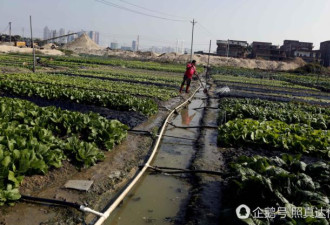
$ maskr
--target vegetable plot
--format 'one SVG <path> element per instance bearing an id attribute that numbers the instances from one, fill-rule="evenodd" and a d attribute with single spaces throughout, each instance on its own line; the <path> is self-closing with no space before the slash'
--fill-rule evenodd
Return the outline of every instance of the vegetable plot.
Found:
<path id="1" fill-rule="evenodd" d="M 162 100 L 167 100 L 177 95 L 176 89 L 170 88 L 164 88 L 151 85 L 135 84 L 127 82 L 119 82 L 107 81 L 99 79 L 69 76 L 65 75 L 36 74 L 7 74 L 0 76 L 5 79 L 25 81 L 37 83 L 42 83 L 46 84 L 59 85 L 65 87 L 73 87 L 86 89 L 98 91 L 103 91 L 119 93 L 132 94 L 158 98 Z"/>
<path id="2" fill-rule="evenodd" d="M 227 120 L 231 120 L 237 118 L 249 118 L 262 121 L 265 120 L 271 121 L 272 120 L 279 120 L 286 123 L 291 124 L 306 124 L 316 129 L 328 129 L 330 126 L 330 108 L 322 108 L 318 106 L 313 106 L 304 104 L 294 103 L 284 103 L 276 102 L 264 101 L 257 99 L 222 99 L 221 102 L 220 107 L 223 116 L 225 114 Z"/>
<path id="3" fill-rule="evenodd" d="M 329 200 L 330 192 L 330 163 L 321 162 L 311 163 L 307 164 L 301 161 L 299 156 L 294 156 L 284 154 L 280 157 L 272 157 L 270 158 L 259 156 L 250 157 L 242 156 L 233 163 L 231 163 L 227 178 L 228 185 L 225 191 L 225 198 L 228 207 L 232 207 L 231 211 L 243 202 L 251 208 L 251 216 L 247 219 L 241 220 L 244 224 L 255 225 L 263 225 L 274 224 L 278 225 L 287 224 L 303 224 L 307 225 L 324 224 L 329 224 L 326 219 L 327 215 L 326 211 L 330 208 Z M 262 210 L 258 219 L 253 215 L 252 211 L 258 207 Z M 294 215 L 294 208 L 302 207 L 301 216 Z M 233 217 L 228 218 L 232 223 Z M 224 213 L 224 220 L 227 215 Z M 281 210 L 277 210 L 280 206 Z"/>
<path id="4" fill-rule="evenodd" d="M 324 158 L 330 158 L 330 135 L 328 128 L 330 123 L 329 112 L 329 108 L 322 108 L 317 106 L 313 106 L 305 104 L 293 103 L 282 103 L 258 100 L 240 99 L 225 99 L 221 101 L 219 118 L 220 122 L 226 122 L 226 123 L 219 125 L 218 144 L 222 146 L 232 146 L 237 147 L 246 146 L 267 149 L 283 150 L 298 153 L 317 155 Z M 223 119 L 229 120 L 228 122 Z"/>
<path id="5" fill-rule="evenodd" d="M 61 167 L 62 161 L 66 159 L 71 161 L 76 165 L 82 167 L 88 167 L 103 159 L 105 154 L 100 150 L 111 150 L 115 144 L 119 144 L 126 136 L 128 127 L 115 120 L 109 121 L 95 113 L 90 113 L 86 115 L 78 112 L 72 112 L 52 107 L 47 107 L 41 108 L 27 101 L 5 98 L 0 98 L 0 205 L 6 203 L 10 203 L 20 198 L 18 188 L 25 175 L 44 174 L 51 168 L 56 168 Z"/>
<path id="6" fill-rule="evenodd" d="M 284 150 L 296 153 L 302 153 L 316 155 L 330 159 L 330 148 L 329 144 L 330 140 L 330 133 L 326 130 L 317 130 L 307 125 L 295 124 L 289 124 L 277 120 L 271 121 L 259 121 L 251 119 L 234 119 L 219 127 L 218 142 L 220 146 L 247 146 L 267 149 Z"/>
<path id="7" fill-rule="evenodd" d="M 34 96 L 44 98 L 51 100 L 59 99 L 72 101 L 78 103 L 82 103 L 105 107 L 116 110 L 127 111 L 135 111 L 143 113 L 145 115 L 150 116 L 158 111 L 158 105 L 152 99 L 140 98 L 131 95 L 123 94 L 119 94 L 100 91 L 87 90 L 75 88 L 67 88 L 53 85 L 49 84 L 32 83 L 24 81 L 0 80 L 0 88 L 5 92 L 14 94 L 22 96 Z"/>

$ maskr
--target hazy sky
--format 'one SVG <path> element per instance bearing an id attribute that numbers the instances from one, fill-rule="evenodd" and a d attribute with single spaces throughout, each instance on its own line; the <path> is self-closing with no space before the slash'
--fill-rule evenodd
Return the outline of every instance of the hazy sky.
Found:
<path id="1" fill-rule="evenodd" d="M 152 10 L 161 12 L 166 14 L 156 13 L 137 8 L 119 0 L 105 0 L 111 3 L 149 14 L 174 19 L 182 19 L 191 20 L 195 18 L 198 22 L 195 28 L 195 49 L 208 49 L 208 41 L 212 38 L 213 50 L 215 50 L 215 39 L 230 39 L 251 41 L 267 41 L 277 45 L 282 44 L 284 39 L 292 39 L 313 42 L 317 50 L 321 41 L 330 40 L 330 0 L 161 0 L 124 0 L 126 1 Z M 128 11 L 109 6 L 93 0 L 0 0 L 0 33 L 5 29 L 9 21 L 11 21 L 13 33 L 22 35 L 22 28 L 25 27 L 25 36 L 29 30 L 29 15 L 32 15 L 35 36 L 42 37 L 43 28 L 47 25 L 51 29 L 65 28 L 66 32 L 70 30 L 78 31 L 82 29 L 99 31 L 102 44 L 107 45 L 113 41 L 117 41 L 121 44 L 131 45 L 131 41 L 139 34 L 141 47 L 156 46 L 175 46 L 177 40 L 185 40 L 185 46 L 189 48 L 191 37 L 191 25 L 190 21 L 182 22 L 176 22 L 158 19 L 132 13 Z"/>

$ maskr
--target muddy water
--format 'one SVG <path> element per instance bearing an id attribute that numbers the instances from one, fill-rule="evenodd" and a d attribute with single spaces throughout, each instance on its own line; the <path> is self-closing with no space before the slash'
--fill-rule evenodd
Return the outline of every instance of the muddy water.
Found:
<path id="1" fill-rule="evenodd" d="M 161 174 L 152 174 L 148 173 L 139 182 L 120 206 L 104 224 L 108 225 L 153 224 L 161 225 L 162 224 L 173 224 L 173 222 L 179 215 L 180 209 L 184 207 L 189 196 L 189 192 L 192 187 L 188 180 L 181 176 L 173 176 Z M 198 136 L 198 129 L 183 129 L 174 127 L 169 125 L 164 135 L 189 138 L 194 140 L 179 139 L 170 137 L 164 137 L 162 141 L 152 165 L 157 166 L 161 166 L 181 168 L 188 168 L 193 158 L 196 153 L 195 142 Z M 203 110 L 194 110 L 194 108 L 203 107 L 206 101 L 197 98 L 179 112 L 171 121 L 174 125 L 181 126 L 196 126 L 200 124 L 202 114 Z M 204 97 L 203 93 L 200 92 L 195 95 L 198 97 Z"/>

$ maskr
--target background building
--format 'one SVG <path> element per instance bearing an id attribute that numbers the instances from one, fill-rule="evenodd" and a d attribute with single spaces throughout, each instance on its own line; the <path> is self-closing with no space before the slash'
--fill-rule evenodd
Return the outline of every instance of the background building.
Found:
<path id="1" fill-rule="evenodd" d="M 120 49 L 119 48 L 119 44 L 117 42 L 113 42 L 110 44 L 110 48 L 114 50 Z"/>
<path id="2" fill-rule="evenodd" d="M 76 34 L 72 34 L 74 35 L 67 36 L 67 43 L 71 42 L 76 38 L 79 36 Z M 69 30 L 67 34 L 76 33 L 74 32 Z"/>
<path id="3" fill-rule="evenodd" d="M 94 31 L 90 31 L 87 33 L 90 38 L 97 44 L 99 44 L 99 32 Z"/>
<path id="4" fill-rule="evenodd" d="M 247 56 L 248 50 L 248 44 L 246 41 L 228 40 L 217 40 L 217 55 L 224 56 L 226 56 L 238 58 L 244 58 Z"/>
<path id="5" fill-rule="evenodd" d="M 275 45 L 271 45 L 273 44 L 269 42 L 253 42 L 251 45 L 252 52 L 251 53 L 251 58 L 260 58 L 268 60 L 283 60 L 287 57 L 286 56 L 285 52 Z"/>
<path id="6" fill-rule="evenodd" d="M 50 29 L 46 26 L 43 31 L 43 39 L 46 40 L 50 38 L 51 38 L 51 33 Z"/>
<path id="7" fill-rule="evenodd" d="M 320 47 L 321 58 L 322 60 L 321 62 L 323 66 L 329 67 L 330 65 L 330 41 L 324 41 L 326 42 L 321 42 Z"/>
<path id="8" fill-rule="evenodd" d="M 61 44 L 65 44 L 66 42 L 66 37 L 61 37 L 63 38 L 60 38 L 56 41 Z M 59 31 L 59 35 L 57 36 L 61 36 L 65 35 L 65 31 L 64 28 L 61 28 Z"/>
<path id="9" fill-rule="evenodd" d="M 132 42 L 132 49 L 133 51 L 137 51 L 137 43 L 134 39 Z"/>
<path id="10" fill-rule="evenodd" d="M 132 51 L 132 47 L 128 46 L 121 46 L 121 50 L 128 51 Z"/>
<path id="11" fill-rule="evenodd" d="M 299 57 L 306 61 L 307 62 L 316 62 L 320 61 L 320 51 L 316 50 L 313 50 L 314 47 L 312 42 L 302 42 L 295 40 L 284 40 L 284 42 L 282 46 L 281 45 L 281 50 L 282 50 L 286 53 L 286 57 L 289 58 Z"/>

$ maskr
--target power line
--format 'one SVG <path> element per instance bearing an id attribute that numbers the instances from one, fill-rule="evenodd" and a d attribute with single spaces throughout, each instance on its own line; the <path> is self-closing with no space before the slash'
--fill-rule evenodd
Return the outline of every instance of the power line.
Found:
<path id="1" fill-rule="evenodd" d="M 210 35 L 213 37 L 217 37 L 204 26 L 200 23 L 196 24 L 198 25 L 205 31 Z"/>
<path id="2" fill-rule="evenodd" d="M 2 32 L 3 34 L 6 30 L 7 32 L 7 30 L 9 26 L 9 24 L 8 23 L 6 27 Z"/>
<path id="3" fill-rule="evenodd" d="M 169 14 L 162 12 L 146 8 L 132 3 L 128 2 L 124 0 L 117 0 L 127 4 L 131 5 L 144 10 L 160 14 L 164 14 L 163 15 L 176 17 L 188 20 L 189 19 L 187 19 L 183 17 L 171 14 Z"/>
<path id="4" fill-rule="evenodd" d="M 113 3 L 105 0 L 94 0 L 100 3 L 102 3 L 106 5 L 121 9 L 123 10 L 130 11 L 130 12 L 142 15 L 155 18 L 161 19 L 169 21 L 182 22 L 187 22 L 187 20 L 185 20 L 173 19 L 159 16 L 148 14 L 135 10 L 124 7 Z"/>

